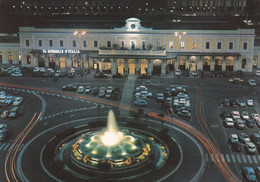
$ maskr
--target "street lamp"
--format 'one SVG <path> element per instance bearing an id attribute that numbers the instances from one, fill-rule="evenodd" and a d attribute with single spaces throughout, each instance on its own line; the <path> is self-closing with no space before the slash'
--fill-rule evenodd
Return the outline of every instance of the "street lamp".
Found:
<path id="1" fill-rule="evenodd" d="M 86 33 L 86 31 L 75 31 L 74 34 L 74 36 L 77 36 L 79 40 L 79 49 L 81 52 L 81 42 L 82 44 L 81 40 L 82 36 L 84 36 Z M 83 62 L 81 58 L 81 54 L 80 52 L 81 66 L 83 69 Z"/>
<path id="2" fill-rule="evenodd" d="M 179 54 L 181 51 L 181 44 L 182 36 L 186 35 L 186 32 L 175 32 L 175 36 L 178 36 L 179 38 Z"/>

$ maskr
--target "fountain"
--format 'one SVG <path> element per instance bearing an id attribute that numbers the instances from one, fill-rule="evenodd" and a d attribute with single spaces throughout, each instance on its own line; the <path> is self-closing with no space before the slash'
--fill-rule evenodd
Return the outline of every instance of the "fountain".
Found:
<path id="1" fill-rule="evenodd" d="M 126 118 L 125 122 L 121 122 L 118 127 L 116 122 L 116 118 L 113 111 L 111 109 L 108 114 L 106 125 L 104 122 L 96 121 L 90 122 L 86 125 L 69 128 L 58 135 L 57 139 L 53 139 L 50 143 L 46 145 L 46 153 L 43 152 L 45 156 L 49 155 L 52 146 L 56 146 L 54 153 L 55 155 L 52 167 L 53 172 L 57 173 L 60 169 L 60 164 L 62 164 L 63 168 L 59 174 L 62 179 L 64 172 L 76 181 L 80 179 L 89 180 L 103 180 L 104 179 L 113 181 L 125 179 L 136 179 L 140 177 L 148 177 L 156 169 L 160 175 L 165 175 L 168 171 L 176 166 L 179 160 L 179 155 L 180 153 L 178 147 L 169 135 L 164 131 L 159 131 L 152 129 L 141 123 L 141 120 L 136 121 L 132 121 L 132 118 Z M 49 163 L 49 157 L 45 160 Z M 178 157 L 171 157 L 174 155 Z"/>

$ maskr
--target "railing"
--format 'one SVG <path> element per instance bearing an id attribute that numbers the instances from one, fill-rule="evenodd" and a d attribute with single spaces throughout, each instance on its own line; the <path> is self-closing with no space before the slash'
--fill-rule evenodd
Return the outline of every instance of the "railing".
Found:
<path id="1" fill-rule="evenodd" d="M 103 50 L 99 49 L 99 55 L 166 55 L 166 51 L 164 50 L 159 51 L 149 50 L 150 51 L 142 50 Z"/>

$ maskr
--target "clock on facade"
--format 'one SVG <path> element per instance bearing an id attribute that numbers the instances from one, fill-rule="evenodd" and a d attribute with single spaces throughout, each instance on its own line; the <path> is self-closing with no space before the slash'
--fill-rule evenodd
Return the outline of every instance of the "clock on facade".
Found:
<path id="1" fill-rule="evenodd" d="M 135 29 L 136 27 L 136 25 L 135 24 L 131 24 L 131 29 Z"/>

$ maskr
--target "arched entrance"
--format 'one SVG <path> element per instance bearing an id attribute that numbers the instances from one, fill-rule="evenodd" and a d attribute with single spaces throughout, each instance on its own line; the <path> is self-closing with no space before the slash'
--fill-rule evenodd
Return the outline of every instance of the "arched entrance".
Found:
<path id="1" fill-rule="evenodd" d="M 161 73 L 161 65 L 162 61 L 158 59 L 155 59 L 153 62 L 153 69 L 152 74 L 155 75 L 160 75 Z"/>
<path id="2" fill-rule="evenodd" d="M 141 59 L 140 62 L 140 74 L 148 74 L 148 61 L 145 59 Z"/>
<path id="3" fill-rule="evenodd" d="M 102 69 L 102 71 L 108 74 L 112 73 L 111 72 L 112 66 L 111 60 L 107 58 L 103 60 Z"/>
<path id="4" fill-rule="evenodd" d="M 222 66 L 223 58 L 221 57 L 216 57 L 215 60 L 214 70 L 217 71 L 221 71 L 222 70 Z"/>
<path id="5" fill-rule="evenodd" d="M 234 58 L 232 57 L 227 57 L 226 70 L 229 71 L 233 71 L 234 69 Z"/>
<path id="6" fill-rule="evenodd" d="M 179 69 L 181 70 L 185 70 L 186 61 L 186 57 L 182 56 L 181 55 L 179 62 Z"/>
<path id="7" fill-rule="evenodd" d="M 38 58 L 38 66 L 41 67 L 45 67 L 45 60 L 43 55 L 40 55 L 36 58 Z"/>
<path id="8" fill-rule="evenodd" d="M 241 67 L 242 69 L 246 69 L 247 63 L 247 59 L 243 58 L 242 61 Z"/>
<path id="9" fill-rule="evenodd" d="M 72 67 L 77 68 L 81 67 L 80 66 L 80 61 L 81 63 L 79 56 L 77 55 L 72 55 Z"/>
<path id="10" fill-rule="evenodd" d="M 124 75 L 125 61 L 124 59 L 118 59 L 116 63 L 117 71 L 117 73 L 119 73 L 123 75 Z"/>
<path id="11" fill-rule="evenodd" d="M 128 74 L 136 74 L 136 63 L 135 59 L 132 59 L 128 60 Z"/>
<path id="12" fill-rule="evenodd" d="M 191 56 L 190 59 L 189 67 L 189 71 L 193 71 L 197 70 L 197 57 L 195 56 Z"/>
<path id="13" fill-rule="evenodd" d="M 55 59 L 53 54 L 50 54 L 48 58 L 49 64 L 50 69 L 51 68 L 55 68 L 56 64 Z"/>
<path id="14" fill-rule="evenodd" d="M 66 57 L 62 56 L 60 56 L 59 59 L 59 68 L 61 69 L 65 69 L 66 67 Z"/>
<path id="15" fill-rule="evenodd" d="M 203 62 L 203 71 L 210 71 L 210 66 L 211 58 L 209 56 L 205 56 L 207 57 L 204 57 Z"/>

